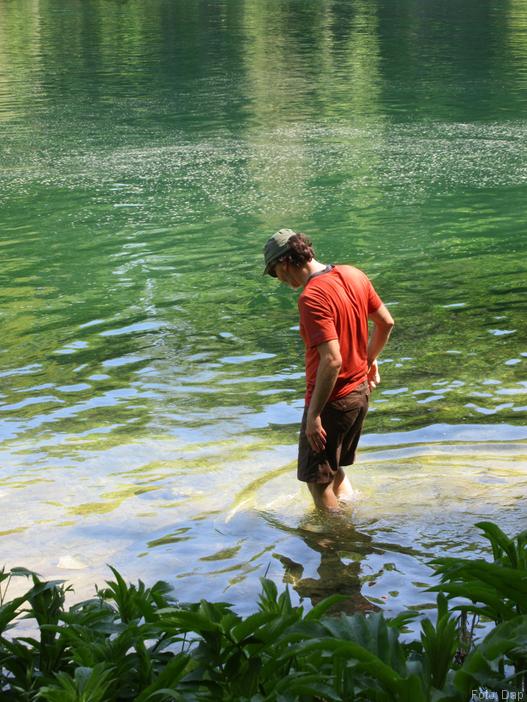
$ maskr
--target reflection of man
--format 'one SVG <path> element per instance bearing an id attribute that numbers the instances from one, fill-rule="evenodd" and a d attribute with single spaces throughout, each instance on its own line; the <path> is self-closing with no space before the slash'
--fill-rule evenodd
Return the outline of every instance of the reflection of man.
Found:
<path id="1" fill-rule="evenodd" d="M 320 554 L 320 563 L 317 569 L 318 579 L 314 573 L 304 574 L 304 565 L 283 554 L 275 553 L 275 557 L 281 562 L 284 568 L 284 582 L 291 584 L 301 598 L 309 598 L 313 607 L 327 596 L 337 593 L 346 596 L 346 600 L 335 605 L 329 611 L 333 613 L 342 612 L 351 614 L 361 611 L 366 612 L 379 608 L 362 594 L 361 574 L 362 562 L 372 553 L 384 553 L 382 549 L 373 545 L 371 536 L 357 531 L 351 521 L 338 518 L 329 520 L 325 517 L 322 522 L 314 521 L 310 518 L 301 520 L 296 528 L 289 527 L 279 522 L 273 522 L 273 526 L 291 534 L 296 538 L 301 537 L 307 546 Z"/>
<path id="2" fill-rule="evenodd" d="M 298 464 L 298 479 L 307 483 L 316 505 L 330 511 L 339 510 L 339 500 L 349 499 L 352 494 L 351 485 L 341 466 L 352 465 L 367 409 L 369 393 L 380 381 L 376 359 L 388 340 L 394 322 L 366 275 L 358 269 L 343 265 L 325 265 L 315 260 L 311 243 L 304 235 L 288 229 L 282 229 L 267 241 L 264 250 L 265 272 L 295 289 L 303 287 L 298 303 L 300 318 L 300 332 L 306 347 L 306 404 L 300 432 Z M 368 319 L 373 320 L 373 331 L 369 340 Z"/>

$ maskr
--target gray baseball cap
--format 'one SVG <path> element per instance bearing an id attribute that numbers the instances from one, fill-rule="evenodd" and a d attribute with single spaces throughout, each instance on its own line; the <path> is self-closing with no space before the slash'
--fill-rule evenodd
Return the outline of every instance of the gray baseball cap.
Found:
<path id="1" fill-rule="evenodd" d="M 278 230 L 266 243 L 264 249 L 264 260 L 265 264 L 264 273 L 276 277 L 276 273 L 270 270 L 276 261 L 290 250 L 289 241 L 291 237 L 297 234 L 295 231 L 286 228 Z"/>

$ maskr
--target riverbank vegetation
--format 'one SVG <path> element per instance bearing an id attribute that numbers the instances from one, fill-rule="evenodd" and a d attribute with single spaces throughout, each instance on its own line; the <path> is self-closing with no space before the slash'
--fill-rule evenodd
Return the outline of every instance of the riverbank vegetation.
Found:
<path id="1" fill-rule="evenodd" d="M 425 617 L 412 611 L 387 620 L 382 613 L 333 616 L 330 611 L 343 597 L 335 594 L 308 611 L 292 603 L 287 589 L 279 594 L 274 582 L 264 579 L 255 614 L 241 617 L 228 604 L 203 601 L 187 605 L 174 599 L 166 582 L 128 584 L 113 567 L 113 578 L 90 600 L 65 607 L 67 588 L 62 582 L 43 581 L 34 573 L 22 568 L 0 571 L 0 698 L 6 702 L 128 702 L 208 701 L 292 702 L 296 701 L 465 702 L 484 693 L 486 699 L 525 699 L 525 672 L 527 668 L 527 531 L 509 539 L 495 524 L 484 522 L 477 524 L 491 544 L 493 559 L 438 558 L 432 564 L 439 578 L 436 610 Z M 28 579 L 31 585 L 25 594 L 9 598 L 9 587 L 14 577 Z M 33 630 L 28 636 L 18 633 L 21 627 Z M 420 625 L 420 635 L 412 634 Z"/>

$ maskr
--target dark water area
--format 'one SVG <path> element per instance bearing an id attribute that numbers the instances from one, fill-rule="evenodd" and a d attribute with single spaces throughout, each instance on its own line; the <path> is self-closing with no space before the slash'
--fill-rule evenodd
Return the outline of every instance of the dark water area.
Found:
<path id="1" fill-rule="evenodd" d="M 340 0 L 202 1 L 0 0 L 0 540 L 1 563 L 31 567 L 47 577 L 70 578 L 81 598 L 108 575 L 107 562 L 118 567 L 127 578 L 168 579 L 181 599 L 225 599 L 250 612 L 262 575 L 288 583 L 307 606 L 333 591 L 349 595 L 348 610 L 382 606 L 391 612 L 431 602 L 429 559 L 438 554 L 480 552 L 483 544 L 473 523 L 490 517 L 510 533 L 524 528 L 527 460 L 527 207 L 527 6 L 524 1 Z M 299 337 L 295 294 L 261 275 L 263 243 L 284 225 L 310 234 L 321 261 L 355 264 L 367 272 L 397 322 L 393 337 L 381 360 L 382 383 L 372 399 L 359 459 L 350 474 L 358 495 L 352 510 L 337 522 L 317 516 L 295 474 L 296 440 L 303 404 L 303 346 Z"/>

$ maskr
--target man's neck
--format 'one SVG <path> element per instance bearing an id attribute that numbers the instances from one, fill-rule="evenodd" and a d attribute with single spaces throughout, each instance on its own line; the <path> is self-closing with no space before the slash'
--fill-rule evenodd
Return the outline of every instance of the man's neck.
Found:
<path id="1" fill-rule="evenodd" d="M 302 277 L 302 286 L 305 286 L 310 278 L 315 275 L 325 270 L 327 266 L 324 264 L 313 259 L 302 268 L 300 272 Z"/>

